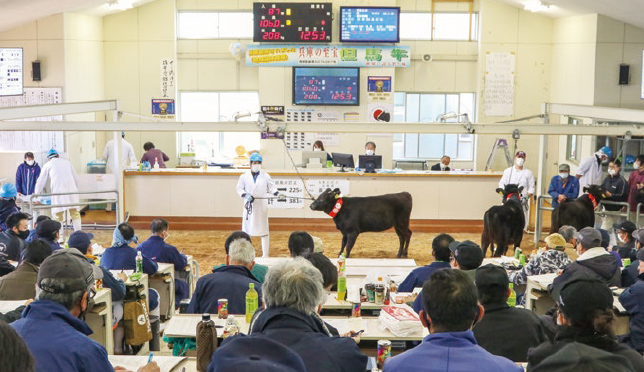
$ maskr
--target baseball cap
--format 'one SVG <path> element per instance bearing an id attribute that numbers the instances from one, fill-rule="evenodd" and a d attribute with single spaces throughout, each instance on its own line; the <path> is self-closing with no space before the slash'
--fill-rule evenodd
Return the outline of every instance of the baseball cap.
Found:
<path id="1" fill-rule="evenodd" d="M 638 229 L 632 232 L 632 237 L 638 241 L 642 243 L 644 243 L 644 228 L 640 229 Z"/>
<path id="2" fill-rule="evenodd" d="M 70 293 L 87 289 L 94 284 L 94 280 L 103 278 L 102 272 L 98 267 L 91 265 L 81 252 L 74 248 L 58 250 L 44 260 L 39 269 L 37 280 L 38 287 L 46 292 L 53 293 Z M 47 279 L 56 279 L 56 283 L 47 282 Z"/>
<path id="3" fill-rule="evenodd" d="M 80 250 L 86 249 L 91 243 L 91 239 L 94 238 L 93 234 L 84 232 L 79 230 L 71 234 L 68 240 L 68 246 L 71 248 L 76 248 Z"/>
<path id="4" fill-rule="evenodd" d="M 57 221 L 49 219 L 50 220 L 45 220 L 39 223 L 36 228 L 36 235 L 39 237 L 50 238 L 55 232 L 60 230 L 61 224 Z"/>
<path id="5" fill-rule="evenodd" d="M 568 172 L 570 171 L 570 167 L 569 165 L 564 163 L 565 164 L 560 164 L 558 169 L 559 169 L 560 173 L 561 171 Z"/>
<path id="6" fill-rule="evenodd" d="M 475 283 L 478 288 L 485 287 L 489 287 L 498 286 L 504 288 L 509 288 L 509 279 L 507 273 L 503 267 L 497 265 L 491 264 L 487 264 L 480 267 L 476 270 L 475 279 Z"/>
<path id="7" fill-rule="evenodd" d="M 624 221 L 619 224 L 617 224 L 614 226 L 616 229 L 624 231 L 630 234 L 637 229 L 636 225 L 633 222 L 629 221 Z"/>
<path id="8" fill-rule="evenodd" d="M 598 279 L 590 276 L 584 276 L 567 282 L 565 282 L 562 286 L 556 301 L 565 315 L 575 323 L 582 323 L 594 310 L 603 309 L 612 309 L 614 299 L 611 291 L 607 285 Z"/>
<path id="9" fill-rule="evenodd" d="M 533 367 L 533 371 L 536 372 L 546 371 L 551 372 L 571 372 L 575 371 L 594 372 L 618 372 L 634 371 L 630 362 L 623 356 L 577 342 L 571 342 Z"/>
<path id="10" fill-rule="evenodd" d="M 212 361 L 209 367 L 209 371 L 218 372 L 305 372 L 306 368 L 301 357 L 289 348 L 277 342 L 263 336 L 257 336 L 248 337 L 244 336 L 236 336 L 228 339 L 218 348 L 213 356 Z"/>
<path id="11" fill-rule="evenodd" d="M 564 238 L 561 234 L 557 233 L 553 233 L 544 239 L 548 247 L 548 248 L 556 250 L 563 251 L 565 248 L 566 242 Z"/>
<path id="12" fill-rule="evenodd" d="M 573 237 L 578 241 L 587 246 L 600 247 L 602 239 L 601 234 L 598 230 L 590 227 L 584 227 L 584 228 L 575 233 Z"/>
<path id="13" fill-rule="evenodd" d="M 479 267 L 483 261 L 483 255 L 481 249 L 479 245 L 469 240 L 460 242 L 456 241 L 449 243 L 449 248 L 454 254 L 456 260 L 461 268 L 465 270 L 473 269 Z"/>
<path id="14" fill-rule="evenodd" d="M 515 157 L 523 158 L 525 159 L 526 157 L 526 153 L 523 151 L 517 151 L 515 155 Z"/>

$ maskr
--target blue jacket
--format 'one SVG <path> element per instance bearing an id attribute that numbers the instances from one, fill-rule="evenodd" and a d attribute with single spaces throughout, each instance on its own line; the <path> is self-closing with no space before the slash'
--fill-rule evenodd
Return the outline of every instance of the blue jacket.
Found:
<path id="1" fill-rule="evenodd" d="M 180 253 L 176 247 L 165 243 L 164 239 L 158 236 L 150 236 L 147 240 L 141 243 L 137 248 L 137 250 L 141 251 L 144 257 L 149 257 L 156 262 L 167 263 L 172 263 L 175 267 L 175 271 L 183 272 L 188 264 L 186 256 Z M 179 307 L 180 301 L 189 297 L 189 288 L 187 283 L 181 279 L 175 278 L 175 303 L 176 307 Z"/>
<path id="2" fill-rule="evenodd" d="M 196 287 L 188 307 L 187 313 L 192 313 L 201 314 L 205 313 L 218 314 L 218 300 L 223 298 L 228 299 L 228 310 L 230 314 L 245 314 L 245 297 L 249 287 L 249 283 L 253 283 L 259 297 L 259 306 L 262 307 L 262 300 L 261 285 L 245 266 L 229 265 L 213 270 L 213 273 L 201 277 L 197 282 Z"/>
<path id="3" fill-rule="evenodd" d="M 472 330 L 461 332 L 450 332 L 436 333 L 426 336 L 421 344 L 385 361 L 383 372 L 411 371 L 416 370 L 421 366 L 424 372 L 441 372 L 448 371 L 452 372 L 489 371 L 507 371 L 522 372 L 523 369 L 504 357 L 493 355 L 478 345 Z"/>
<path id="4" fill-rule="evenodd" d="M 301 313 L 293 309 L 280 307 L 266 309 L 258 314 L 253 322 L 250 337 L 264 337 L 280 343 L 291 349 L 301 357 L 306 367 L 307 372 L 343 372 L 366 371 L 367 357 L 361 353 L 356 343 L 350 338 L 330 336 L 320 317 Z"/>
<path id="5" fill-rule="evenodd" d="M 25 242 L 29 243 L 34 240 L 38 238 L 36 234 L 36 230 L 35 228 L 30 230 L 29 235 L 25 240 Z"/>
<path id="6" fill-rule="evenodd" d="M 449 262 L 439 261 L 435 261 L 430 264 L 426 266 L 414 269 L 400 285 L 398 289 L 399 292 L 412 292 L 414 288 L 422 287 L 424 282 L 430 277 L 432 273 L 439 269 L 446 268 L 450 268 Z"/>
<path id="7" fill-rule="evenodd" d="M 136 270 L 136 262 L 137 250 L 125 244 L 120 246 L 107 248 L 101 257 L 100 266 L 101 266 L 109 270 Z M 143 262 L 143 272 L 146 274 L 151 275 L 156 273 L 158 269 L 158 264 L 146 256 L 142 254 Z"/>
<path id="8" fill-rule="evenodd" d="M 624 307 L 630 316 L 629 324 L 630 332 L 630 337 L 626 343 L 641 354 L 644 349 L 644 274 L 640 274 L 637 281 L 632 285 L 621 293 L 619 297 L 619 301 Z"/>
<path id="9" fill-rule="evenodd" d="M 88 337 L 93 332 L 85 322 L 72 316 L 69 311 L 59 304 L 48 300 L 38 300 L 26 307 L 22 314 L 23 318 L 10 324 L 24 340 L 35 360 L 37 372 L 80 372 L 85 371 L 90 372 L 115 371 L 108 360 L 106 349 L 102 346 Z"/>
<path id="10" fill-rule="evenodd" d="M 24 162 L 18 166 L 16 174 L 15 183 L 16 188 L 18 193 L 25 195 L 30 195 L 34 193 L 35 187 L 36 182 L 40 174 L 41 169 L 38 163 L 34 163 L 34 165 L 30 166 Z"/>
<path id="11" fill-rule="evenodd" d="M 555 208 L 559 205 L 558 198 L 559 194 L 564 194 L 568 200 L 573 200 L 577 198 L 579 194 L 579 180 L 573 176 L 569 176 L 565 188 L 563 185 L 563 179 L 558 175 L 552 178 L 548 191 L 548 193 L 552 198 L 552 207 Z"/>
<path id="12" fill-rule="evenodd" d="M 6 228 L 5 222 L 8 216 L 16 212 L 20 212 L 20 208 L 16 204 L 14 199 L 0 199 L 0 231 L 4 231 Z"/>

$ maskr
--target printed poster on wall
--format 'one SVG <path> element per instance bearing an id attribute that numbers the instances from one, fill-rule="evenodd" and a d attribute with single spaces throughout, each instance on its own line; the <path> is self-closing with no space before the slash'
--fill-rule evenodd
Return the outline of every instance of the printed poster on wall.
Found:
<path id="1" fill-rule="evenodd" d="M 176 61 L 172 58 L 163 58 L 161 61 L 160 72 L 161 94 L 161 98 L 175 98 L 176 65 Z"/>
<path id="2" fill-rule="evenodd" d="M 485 103 L 485 116 L 513 116 L 514 95 L 515 57 L 514 53 L 487 53 L 486 58 L 485 89 L 484 101 Z"/>
<path id="3" fill-rule="evenodd" d="M 370 102 L 389 102 L 393 101 L 392 80 L 392 76 L 368 76 L 367 81 L 367 97 Z"/>
<path id="4" fill-rule="evenodd" d="M 366 46 L 324 45 L 261 45 L 247 45 L 246 64 L 252 66 L 314 66 L 318 67 L 325 66 L 348 67 L 409 67 L 411 63 L 410 46 Z"/>
<path id="5" fill-rule="evenodd" d="M 268 200 L 268 207 L 274 209 L 297 209 L 303 207 L 304 188 L 303 183 L 300 179 L 292 179 L 272 178 L 279 193 L 280 194 L 285 194 L 287 198 L 280 198 L 276 197 Z"/>
<path id="6" fill-rule="evenodd" d="M 306 182 L 308 191 L 316 198 L 328 188 L 332 189 L 339 188 L 343 196 L 348 196 L 350 191 L 349 186 L 349 179 L 331 178 L 326 179 L 308 179 Z"/>
<path id="7" fill-rule="evenodd" d="M 393 111 L 394 107 L 393 103 L 387 103 L 384 102 L 380 103 L 370 103 L 367 105 L 368 115 L 368 121 L 371 122 L 379 122 L 377 123 L 390 122 L 393 118 Z"/>
<path id="8" fill-rule="evenodd" d="M 173 119 L 175 116 L 175 104 L 174 99 L 152 99 L 152 113 L 153 117 L 167 119 Z"/>

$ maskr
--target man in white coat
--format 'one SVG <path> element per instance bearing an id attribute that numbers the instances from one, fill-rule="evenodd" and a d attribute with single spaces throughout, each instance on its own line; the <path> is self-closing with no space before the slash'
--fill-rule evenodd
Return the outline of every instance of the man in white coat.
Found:
<path id="1" fill-rule="evenodd" d="M 116 163 L 115 153 L 116 149 L 116 143 L 113 139 L 108 141 L 106 145 L 104 150 L 103 157 L 106 161 L 107 167 L 107 173 L 113 173 L 118 167 L 118 163 Z M 132 163 L 136 163 L 138 162 L 134 152 L 133 146 L 125 140 L 125 133 L 123 132 L 120 134 L 122 135 L 121 162 L 121 166 L 123 167 Z"/>
<path id="2" fill-rule="evenodd" d="M 579 196 L 584 194 L 583 188 L 593 184 L 598 185 L 602 185 L 602 175 L 603 171 L 602 164 L 608 163 L 608 159 L 612 157 L 612 150 L 609 146 L 604 146 L 591 156 L 581 161 L 576 171 L 576 176 L 579 180 Z"/>
<path id="3" fill-rule="evenodd" d="M 237 192 L 244 201 L 244 207 L 242 219 L 242 230 L 251 236 L 261 236 L 263 258 L 269 256 L 269 236 L 268 213 L 268 199 L 278 195 L 278 191 L 269 174 L 261 170 L 262 156 L 258 153 L 252 153 L 250 159 L 251 169 L 240 176 L 236 189 Z"/>
<path id="4" fill-rule="evenodd" d="M 505 170 L 499 184 L 499 188 L 503 188 L 508 184 L 515 184 L 523 187 L 521 194 L 525 218 L 525 227 L 527 227 L 529 220 L 529 201 L 535 193 L 535 179 L 533 173 L 528 169 L 524 168 L 524 164 L 526 157 L 526 153 L 523 151 L 518 151 L 515 156 L 514 160 L 515 164 Z"/>
<path id="5" fill-rule="evenodd" d="M 60 193 L 77 192 L 79 183 L 78 175 L 70 161 L 60 158 L 58 152 L 54 149 L 50 149 L 47 156 L 49 161 L 43 166 L 35 187 L 34 194 L 40 194 L 50 179 L 50 193 Z M 80 206 L 68 206 L 66 207 L 56 207 L 52 208 L 52 212 L 54 219 L 62 224 L 65 217 L 65 211 L 69 210 L 75 232 L 81 230 L 81 216 L 79 210 Z M 77 195 L 58 195 L 52 196 L 51 201 L 52 205 L 71 204 L 79 204 L 79 196 Z M 62 231 L 60 236 L 63 236 Z"/>

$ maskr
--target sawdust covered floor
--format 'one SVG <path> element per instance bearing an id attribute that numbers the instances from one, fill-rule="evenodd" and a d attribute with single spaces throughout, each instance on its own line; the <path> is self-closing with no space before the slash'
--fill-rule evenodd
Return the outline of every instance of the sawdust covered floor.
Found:
<path id="1" fill-rule="evenodd" d="M 183 253 L 191 255 L 198 261 L 200 268 L 200 276 L 209 273 L 214 265 L 224 263 L 225 259 L 224 243 L 230 232 L 226 231 L 182 231 L 170 229 L 170 236 L 167 240 L 168 243 L 177 246 Z M 381 233 L 364 233 L 359 236 L 351 254 L 352 258 L 396 258 L 399 244 L 397 235 L 393 232 L 383 232 Z M 425 265 L 432 261 L 431 254 L 431 241 L 438 233 L 413 233 L 409 249 L 409 258 L 415 259 L 418 265 Z M 324 241 L 325 254 L 330 257 L 335 257 L 339 252 L 341 245 L 341 234 L 337 232 L 323 232 L 307 231 L 312 235 L 320 237 Z M 290 232 L 271 232 L 270 236 L 271 240 L 270 257 L 284 257 L 289 255 L 287 245 Z M 95 235 L 94 240 L 104 247 L 109 247 L 111 243 L 112 231 L 98 230 L 88 230 Z M 529 253 L 534 249 L 533 235 L 524 234 L 522 248 L 524 252 Z M 469 239 L 480 245 L 480 234 L 451 234 L 455 239 L 460 241 Z M 256 255 L 261 256 L 261 245 L 259 237 L 253 237 L 252 242 L 256 249 Z M 141 242 L 149 237 L 149 230 L 137 230 L 136 232 Z M 509 254 L 514 250 L 510 247 Z M 488 257 L 492 254 L 488 251 Z"/>

